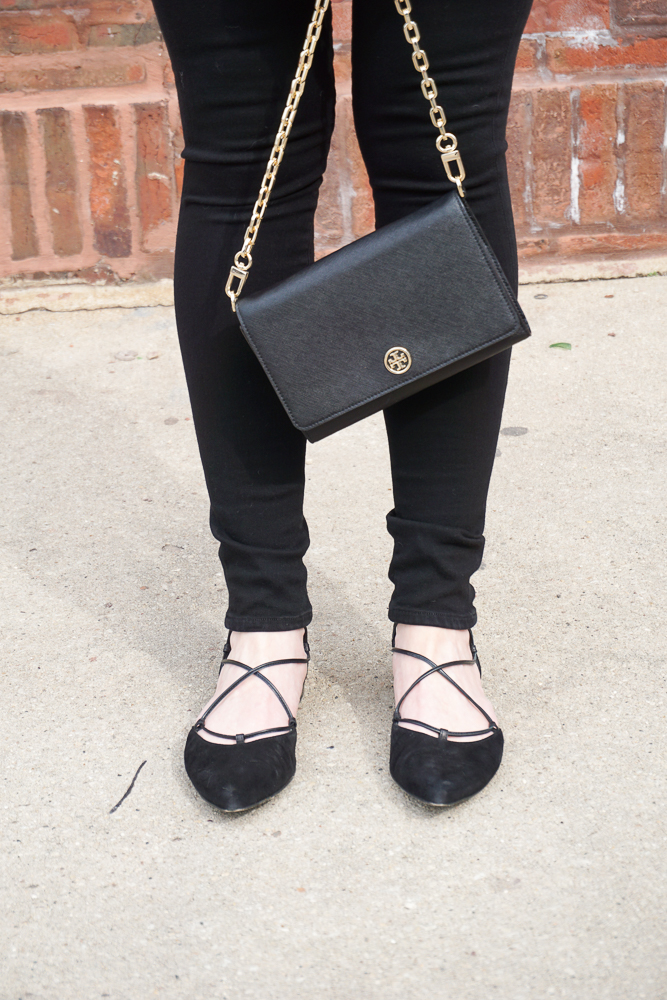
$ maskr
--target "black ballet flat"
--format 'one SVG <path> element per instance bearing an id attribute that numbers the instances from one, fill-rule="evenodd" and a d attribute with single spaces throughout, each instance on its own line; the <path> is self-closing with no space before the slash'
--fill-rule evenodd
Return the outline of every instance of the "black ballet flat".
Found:
<path id="1" fill-rule="evenodd" d="M 437 807 L 453 806 L 473 796 L 485 787 L 498 770 L 502 758 L 504 741 L 502 731 L 486 712 L 445 672 L 445 668 L 460 665 L 476 664 L 481 675 L 481 666 L 470 630 L 470 647 L 473 658 L 437 665 L 421 654 L 395 647 L 396 626 L 393 627 L 392 650 L 421 660 L 430 667 L 404 693 L 397 704 L 393 718 L 390 757 L 390 774 L 405 792 L 424 803 Z M 421 721 L 401 718 L 400 708 L 408 694 L 424 679 L 435 672 L 443 677 L 471 702 L 485 718 L 489 724 L 486 729 L 470 732 L 452 732 L 434 727 Z M 438 735 L 437 739 L 432 736 L 401 727 L 399 722 L 408 722 Z M 458 737 L 486 736 L 486 738 L 471 742 L 450 742 L 449 736 Z"/>
<path id="2" fill-rule="evenodd" d="M 232 648 L 228 637 L 219 671 L 227 662 L 247 671 L 219 695 L 197 721 L 189 733 L 184 750 L 185 769 L 195 789 L 207 802 L 228 813 L 240 812 L 256 807 L 274 796 L 289 784 L 296 771 L 296 720 L 278 689 L 261 671 L 273 666 L 290 663 L 309 664 L 310 650 L 305 629 L 304 634 L 305 658 L 270 661 L 254 668 L 228 658 Z M 248 734 L 227 735 L 213 732 L 205 726 L 206 717 L 237 686 L 251 676 L 257 676 L 271 688 L 287 714 L 289 724 Z M 211 743 L 199 734 L 202 730 L 215 736 L 236 741 L 232 744 Z M 267 736 L 249 743 L 250 737 Z"/>

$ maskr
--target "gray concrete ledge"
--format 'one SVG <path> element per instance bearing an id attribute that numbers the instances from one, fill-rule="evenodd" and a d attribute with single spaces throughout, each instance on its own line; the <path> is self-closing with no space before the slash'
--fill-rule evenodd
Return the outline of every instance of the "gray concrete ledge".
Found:
<path id="1" fill-rule="evenodd" d="M 82 283 L 31 284 L 27 286 L 0 286 L 0 315 L 13 315 L 40 309 L 52 312 L 68 312 L 109 308 L 130 308 L 173 305 L 173 282 L 170 278 L 154 282 L 127 283 L 120 285 L 94 285 Z M 519 273 L 520 285 L 529 284 L 660 275 L 667 274 L 667 255 L 599 260 L 557 261 L 550 263 L 522 264 Z"/>
<path id="2" fill-rule="evenodd" d="M 127 283 L 120 285 L 93 285 L 85 283 L 60 283 L 39 285 L 0 287 L 0 315 L 14 315 L 36 310 L 55 312 L 69 312 L 110 308 L 130 308 L 173 305 L 173 280 L 163 279 L 155 282 Z"/>
<path id="3" fill-rule="evenodd" d="M 533 262 L 522 261 L 519 271 L 520 284 L 548 283 L 567 281 L 583 281 L 620 278 L 629 278 L 667 274 L 667 255 L 619 257 L 610 258 L 557 260 L 548 263 L 537 259 Z"/>

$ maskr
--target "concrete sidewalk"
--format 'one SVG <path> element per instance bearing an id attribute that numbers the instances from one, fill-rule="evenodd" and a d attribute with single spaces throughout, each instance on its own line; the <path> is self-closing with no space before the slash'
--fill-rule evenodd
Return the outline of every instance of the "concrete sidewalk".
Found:
<path id="1" fill-rule="evenodd" d="M 2 473 L 2 753 L 1 1000 L 282 1000 L 295 999 L 441 1000 L 667 1000 L 665 906 L 665 565 L 667 277 L 523 287 L 522 297 L 535 337 L 517 347 L 489 506 L 486 560 L 476 579 L 480 622 L 476 634 L 489 693 L 498 707 L 508 745 L 501 772 L 483 794 L 453 810 L 435 812 L 410 802 L 389 779 L 387 763 L 391 705 L 385 514 L 392 501 L 382 421 L 376 417 L 309 449 L 307 512 L 313 541 L 310 553 L 314 663 L 300 714 L 298 776 L 280 797 L 254 812 L 228 819 L 196 797 L 182 771 L 182 745 L 191 721 L 211 692 L 222 645 L 225 597 L 169 307 L 56 314 L 37 312 L 0 318 Z M 131 794 L 112 812 L 143 762 Z"/>

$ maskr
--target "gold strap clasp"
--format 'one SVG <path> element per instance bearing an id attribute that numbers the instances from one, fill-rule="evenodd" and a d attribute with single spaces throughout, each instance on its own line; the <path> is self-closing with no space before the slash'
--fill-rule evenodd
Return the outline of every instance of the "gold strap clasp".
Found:
<path id="1" fill-rule="evenodd" d="M 231 301 L 233 311 L 236 312 L 236 303 L 240 295 L 242 289 L 248 277 L 248 271 L 239 268 L 233 265 L 230 270 L 228 279 L 224 290 Z M 236 278 L 238 280 L 238 284 L 236 288 L 232 287 Z"/>
<path id="2" fill-rule="evenodd" d="M 462 199 L 466 196 L 463 187 L 463 181 L 465 178 L 465 171 L 458 148 L 441 154 L 442 161 L 449 180 L 457 185 L 458 191 Z M 458 174 L 453 174 L 452 167 L 453 162 L 458 167 Z"/>

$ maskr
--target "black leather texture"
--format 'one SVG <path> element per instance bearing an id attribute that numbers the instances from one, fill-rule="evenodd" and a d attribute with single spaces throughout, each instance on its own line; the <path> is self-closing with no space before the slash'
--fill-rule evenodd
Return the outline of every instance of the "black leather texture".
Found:
<path id="1" fill-rule="evenodd" d="M 236 306 L 242 331 L 260 361 L 293 424 L 313 442 L 507 348 L 530 335 L 529 326 L 497 260 L 467 205 L 454 189 L 443 198 L 344 247 L 262 293 L 242 299 Z M 397 347 L 409 351 L 412 365 L 404 374 L 393 374 L 384 365 L 386 352 Z"/>

